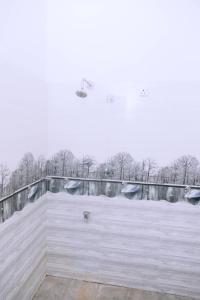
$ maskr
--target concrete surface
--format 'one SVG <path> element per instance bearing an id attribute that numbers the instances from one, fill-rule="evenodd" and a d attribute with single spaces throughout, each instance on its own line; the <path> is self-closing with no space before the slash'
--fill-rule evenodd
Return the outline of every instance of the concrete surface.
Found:
<path id="1" fill-rule="evenodd" d="M 41 285 L 33 300 L 193 300 L 194 298 L 165 294 L 154 292 L 145 291 L 136 289 L 114 286 L 88 282 L 79 280 L 62 278 L 60 277 L 47 276 Z"/>

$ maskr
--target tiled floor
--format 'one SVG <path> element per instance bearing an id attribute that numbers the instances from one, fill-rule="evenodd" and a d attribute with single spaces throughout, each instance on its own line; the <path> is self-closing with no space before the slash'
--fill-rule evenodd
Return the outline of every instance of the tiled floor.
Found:
<path id="1" fill-rule="evenodd" d="M 120 287 L 88 282 L 78 280 L 61 278 L 57 277 L 47 276 L 43 282 L 33 300 L 193 300 L 193 298 L 172 295 L 152 292 L 142 291 L 142 290 Z"/>

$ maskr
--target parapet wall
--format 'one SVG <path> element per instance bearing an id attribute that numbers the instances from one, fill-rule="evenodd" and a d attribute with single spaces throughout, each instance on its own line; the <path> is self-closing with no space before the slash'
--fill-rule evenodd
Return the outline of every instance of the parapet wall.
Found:
<path id="1" fill-rule="evenodd" d="M 0 299 L 7 300 L 30 300 L 46 274 L 90 281 L 151 290 L 200 298 L 200 238 L 199 234 L 200 220 L 199 216 L 200 207 L 181 202 L 171 204 L 165 201 L 133 201 L 121 197 L 111 198 L 104 196 L 90 196 L 68 195 L 64 193 L 53 194 L 49 192 L 34 203 L 27 205 L 24 210 L 14 214 L 11 218 L 0 225 L 0 257 L 1 261 L 0 276 Z M 84 218 L 84 212 L 88 212 L 88 218 Z"/>
<path id="2" fill-rule="evenodd" d="M 17 212 L 10 218 L 3 223 L 0 224 L 0 300 L 30 300 L 35 293 L 46 274 L 46 200 L 44 195 L 36 202 L 28 205 L 22 210 L 24 211 Z"/>
<path id="3" fill-rule="evenodd" d="M 200 220 L 199 216 L 200 206 L 193 206 L 185 202 L 169 203 L 165 201 L 130 200 L 121 197 L 111 198 L 103 196 L 68 196 L 64 193 L 49 194 L 47 209 L 47 274 L 52 275 L 73 278 L 122 286 L 132 287 L 200 298 L 200 238 L 199 234 Z M 83 211 L 89 211 L 89 218 L 84 220 Z"/>

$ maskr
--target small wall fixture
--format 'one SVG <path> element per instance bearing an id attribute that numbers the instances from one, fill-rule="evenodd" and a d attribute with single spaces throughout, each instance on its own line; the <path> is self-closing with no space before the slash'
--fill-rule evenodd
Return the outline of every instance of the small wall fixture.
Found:
<path id="1" fill-rule="evenodd" d="M 84 222 L 88 222 L 90 217 L 90 212 L 89 211 L 85 211 L 83 212 Z"/>
<path id="2" fill-rule="evenodd" d="M 80 97 L 81 98 L 86 98 L 88 96 L 86 92 L 86 89 L 92 89 L 94 85 L 92 82 L 84 78 L 83 78 L 81 82 L 81 86 L 80 90 L 77 90 L 76 92 L 76 96 Z"/>

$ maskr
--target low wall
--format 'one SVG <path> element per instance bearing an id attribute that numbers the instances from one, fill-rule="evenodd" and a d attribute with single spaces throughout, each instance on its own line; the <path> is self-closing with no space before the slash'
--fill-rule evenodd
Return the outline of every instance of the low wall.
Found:
<path id="1" fill-rule="evenodd" d="M 30 300 L 46 274 L 90 281 L 171 293 L 193 297 L 200 298 L 200 238 L 199 234 L 200 222 L 200 206 L 193 206 L 187 203 L 181 202 L 171 204 L 165 201 L 136 201 L 118 197 L 110 198 L 103 196 L 90 196 L 68 195 L 64 193 L 53 194 L 48 192 L 45 196 L 26 206 L 24 210 L 17 213 L 0 226 L 0 300 Z M 90 211 L 89 220 L 84 220 L 83 211 Z"/>
<path id="2" fill-rule="evenodd" d="M 4 223 L 0 224 L 0 300 L 30 300 L 38 288 L 46 273 L 46 206 L 45 195 L 40 200 L 25 207 L 23 211 L 17 212 Z"/>
<path id="3" fill-rule="evenodd" d="M 100 196 L 68 196 L 64 193 L 49 194 L 47 209 L 47 273 L 50 275 L 67 277 L 130 287 L 134 287 L 195 297 L 200 297 L 200 238 L 199 234 L 200 222 L 200 206 L 192 206 L 187 203 L 180 202 L 171 204 L 165 201 L 136 201 L 123 198 L 111 198 Z M 84 210 L 91 213 L 88 221 L 84 222 L 83 215 Z"/>

